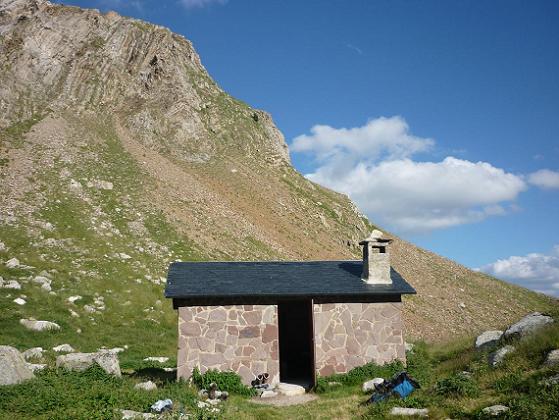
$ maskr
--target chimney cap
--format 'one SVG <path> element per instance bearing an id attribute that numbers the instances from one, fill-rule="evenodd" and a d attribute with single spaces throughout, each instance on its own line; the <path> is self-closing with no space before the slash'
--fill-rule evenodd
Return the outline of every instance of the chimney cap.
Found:
<path id="1" fill-rule="evenodd" d="M 358 243 L 361 245 L 363 245 L 367 243 L 372 242 L 387 244 L 393 241 L 392 240 L 392 239 L 387 238 L 383 238 L 384 233 L 378 229 L 374 229 L 367 238 Z"/>

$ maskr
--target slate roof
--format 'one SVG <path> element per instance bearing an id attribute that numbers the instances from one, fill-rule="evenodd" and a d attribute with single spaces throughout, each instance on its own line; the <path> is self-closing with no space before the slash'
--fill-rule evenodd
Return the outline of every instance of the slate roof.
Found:
<path id="1" fill-rule="evenodd" d="M 326 302 L 362 302 L 400 299 L 400 294 L 413 294 L 417 292 L 395 270 L 391 269 L 392 285 L 370 285 L 361 280 L 362 261 L 315 261 L 313 262 L 173 262 L 169 268 L 165 293 L 165 297 L 181 300 L 184 305 L 203 305 L 212 300 L 220 301 L 224 304 L 269 302 L 283 300 L 309 298 Z"/>

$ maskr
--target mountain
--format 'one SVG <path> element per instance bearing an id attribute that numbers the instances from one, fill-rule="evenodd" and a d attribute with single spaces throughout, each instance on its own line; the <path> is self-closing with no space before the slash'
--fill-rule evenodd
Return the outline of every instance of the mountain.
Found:
<path id="1" fill-rule="evenodd" d="M 291 166 L 286 142 L 269 115 L 227 95 L 208 75 L 190 41 L 162 27 L 110 13 L 60 5 L 41 0 L 0 0 L 0 275 L 5 283 L 14 279 L 22 289 L 0 289 L 0 342 L 22 347 L 67 341 L 84 351 L 93 346 L 130 344 L 132 359 L 150 351 L 174 355 L 176 315 L 164 297 L 162 279 L 171 260 L 304 260 L 361 258 L 358 242 L 374 228 L 347 197 L 308 181 Z M 545 311 L 557 301 L 474 271 L 394 237 L 393 266 L 417 289 L 418 295 L 406 298 L 404 313 L 408 340 L 441 341 L 512 322 L 531 310 Z M 56 321 L 63 329 L 46 337 L 24 330 L 19 321 L 22 317 Z M 17 296 L 26 301 L 23 306 L 12 302 Z"/>

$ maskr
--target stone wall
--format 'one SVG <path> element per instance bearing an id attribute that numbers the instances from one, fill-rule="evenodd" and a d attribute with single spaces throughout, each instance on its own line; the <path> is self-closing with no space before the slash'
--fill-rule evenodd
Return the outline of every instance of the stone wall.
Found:
<path id="1" fill-rule="evenodd" d="M 202 373 L 209 369 L 238 372 L 245 384 L 250 384 L 255 375 L 266 372 L 270 374 L 270 382 L 279 382 L 279 361 L 277 315 L 277 305 L 238 305 L 236 306 L 213 306 L 183 307 L 179 308 L 179 322 L 178 326 L 179 344 L 177 362 L 179 378 L 189 378 L 194 367 L 198 367 Z"/>
<path id="2" fill-rule="evenodd" d="M 314 304 L 314 311 L 316 368 L 319 374 L 323 376 L 343 372 L 372 361 L 381 364 L 397 359 L 405 361 L 405 352 L 402 328 L 401 311 L 401 303 L 344 303 L 342 304 Z"/>

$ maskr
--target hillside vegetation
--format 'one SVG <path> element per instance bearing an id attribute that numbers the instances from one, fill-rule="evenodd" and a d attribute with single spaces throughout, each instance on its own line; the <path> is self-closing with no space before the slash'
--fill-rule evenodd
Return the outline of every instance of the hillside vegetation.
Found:
<path id="1" fill-rule="evenodd" d="M 199 408 L 198 388 L 183 382 L 177 383 L 172 375 L 155 366 L 144 362 L 125 370 L 122 379 L 109 376 L 99 368 L 93 367 L 83 373 L 49 369 L 37 374 L 37 378 L 23 384 L 0 387 L 0 418 L 23 418 L 46 419 L 56 418 L 91 419 L 121 419 L 120 410 L 124 408 L 146 413 L 157 399 L 173 399 L 174 411 L 167 418 L 181 418 L 179 413 L 187 413 L 198 419 L 224 418 L 233 419 L 315 419 L 386 418 L 392 407 L 428 408 L 430 418 L 483 419 L 495 418 L 553 420 L 559 418 L 559 364 L 546 366 L 544 362 L 549 351 L 559 348 L 559 323 L 555 322 L 522 339 L 509 339 L 504 343 L 513 345 L 516 349 L 494 368 L 488 364 L 488 354 L 496 348 L 475 351 L 472 339 L 455 341 L 444 345 L 429 345 L 418 342 L 407 354 L 408 362 L 407 371 L 421 383 L 421 388 L 405 399 L 392 398 L 384 402 L 371 405 L 362 405 L 370 395 L 361 391 L 362 382 L 377 377 L 389 378 L 404 368 L 399 361 L 385 366 L 368 365 L 352 370 L 347 374 L 319 379 L 316 400 L 303 405 L 280 407 L 257 404 L 248 397 L 234 394 L 214 412 L 211 407 Z M 497 404 L 504 405 L 510 409 L 500 417 L 488 416 L 482 409 Z M 148 392 L 134 389 L 134 385 L 149 378 L 158 384 L 158 390 Z M 559 319 L 559 311 L 554 311 L 555 320 Z"/>

